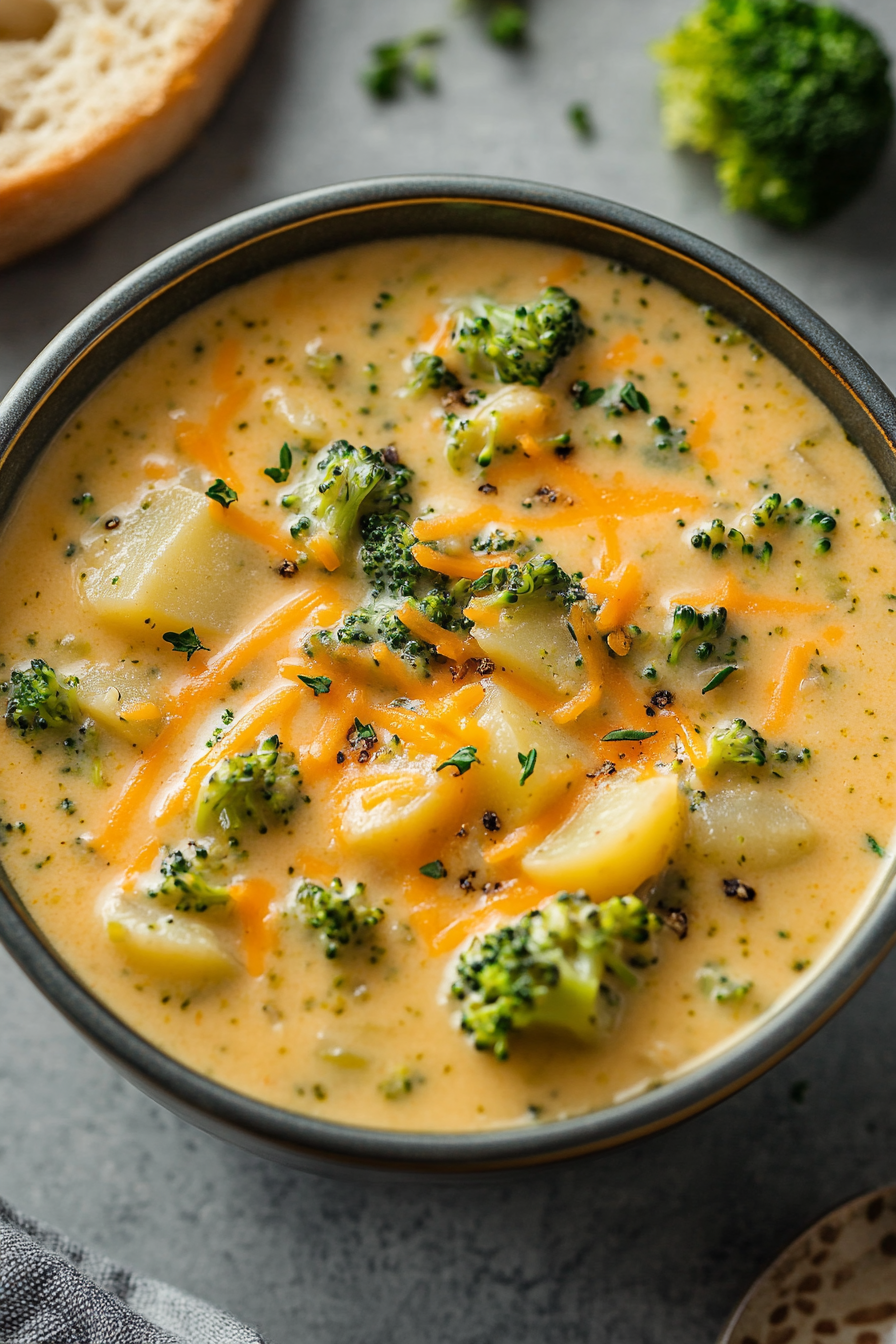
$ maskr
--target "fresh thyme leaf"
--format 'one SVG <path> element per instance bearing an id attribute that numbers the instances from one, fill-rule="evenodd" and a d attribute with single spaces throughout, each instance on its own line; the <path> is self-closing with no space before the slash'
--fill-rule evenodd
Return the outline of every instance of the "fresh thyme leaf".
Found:
<path id="1" fill-rule="evenodd" d="M 264 474 L 277 484 L 285 483 L 288 479 L 293 464 L 293 453 L 285 442 L 280 449 L 279 458 L 279 466 L 264 468 Z"/>
<path id="2" fill-rule="evenodd" d="M 437 767 L 437 772 L 454 765 L 459 776 L 467 772 L 474 763 L 479 763 L 475 746 L 468 745 L 460 748 L 448 759 Z"/>
<path id="3" fill-rule="evenodd" d="M 227 485 L 223 479 L 217 478 L 206 492 L 206 496 L 219 503 L 226 509 L 232 504 L 238 501 L 238 496 L 237 492 Z"/>
<path id="4" fill-rule="evenodd" d="M 646 413 L 650 413 L 650 403 L 645 394 L 635 387 L 632 382 L 628 381 L 619 392 L 619 400 L 632 411 L 642 411 Z"/>
<path id="5" fill-rule="evenodd" d="M 584 140 L 591 140 L 594 136 L 594 126 L 591 111 L 589 105 L 583 102 L 578 102 L 571 104 L 567 110 L 567 119 L 579 137 Z"/>
<path id="6" fill-rule="evenodd" d="M 719 670 L 702 689 L 702 694 L 706 694 L 721 685 L 735 672 L 740 669 L 736 665 L 730 665 Z"/>
<path id="7" fill-rule="evenodd" d="M 379 100 L 392 100 L 399 96 L 404 79 L 408 78 L 424 91 L 431 92 L 436 88 L 436 77 L 433 62 L 425 55 L 415 55 L 420 49 L 437 45 L 442 39 L 442 34 L 436 30 L 425 30 L 400 40 L 380 44 L 372 48 L 370 65 L 361 75 L 362 82 L 371 96 Z"/>
<path id="8" fill-rule="evenodd" d="M 871 834 L 866 833 L 866 842 L 873 853 L 879 857 L 886 857 L 886 851 Z"/>
<path id="9" fill-rule="evenodd" d="M 656 730 L 648 730 L 628 729 L 624 728 L 612 731 L 604 736 L 601 740 L 606 742 L 629 741 L 642 741 L 650 738 L 656 735 Z"/>
<path id="10" fill-rule="evenodd" d="M 188 663 L 193 654 L 201 650 L 209 651 L 207 646 L 202 645 L 193 627 L 179 633 L 175 632 L 168 632 L 163 635 L 163 639 L 171 644 L 174 651 L 186 653 Z"/>
<path id="11" fill-rule="evenodd" d="M 518 758 L 519 762 L 522 767 L 522 771 L 519 782 L 522 787 L 534 771 L 537 759 L 537 751 L 534 747 L 526 755 L 518 751 Z"/>
<path id="12" fill-rule="evenodd" d="M 331 679 L 325 676 L 310 677 L 300 674 L 298 676 L 299 681 L 313 691 L 315 698 L 322 694 L 329 694 L 332 683 Z"/>
<path id="13" fill-rule="evenodd" d="M 434 860 L 421 866 L 419 870 L 422 875 L 434 879 L 439 879 L 443 878 L 447 875 L 447 871 L 441 860 Z"/>
<path id="14" fill-rule="evenodd" d="M 355 730 L 358 738 L 369 741 L 376 740 L 376 732 L 371 724 L 364 724 L 355 716 L 354 723 Z"/>
<path id="15" fill-rule="evenodd" d="M 602 387 L 592 387 L 586 380 L 577 380 L 571 384 L 569 391 L 575 407 L 581 409 L 594 405 L 604 396 L 606 390 Z"/>

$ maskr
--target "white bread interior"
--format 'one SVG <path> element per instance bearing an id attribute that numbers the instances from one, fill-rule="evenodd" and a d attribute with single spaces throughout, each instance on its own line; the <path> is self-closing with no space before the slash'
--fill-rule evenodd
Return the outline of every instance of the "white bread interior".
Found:
<path id="1" fill-rule="evenodd" d="M 121 201 L 138 183 L 159 170 L 183 148 L 212 111 L 249 50 L 271 0 L 0 0 L 0 266 L 70 234 Z"/>

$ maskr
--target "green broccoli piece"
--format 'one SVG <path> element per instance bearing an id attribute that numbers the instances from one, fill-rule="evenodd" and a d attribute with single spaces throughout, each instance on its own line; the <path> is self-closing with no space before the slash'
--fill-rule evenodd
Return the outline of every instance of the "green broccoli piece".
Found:
<path id="1" fill-rule="evenodd" d="M 661 924 L 637 897 L 627 896 L 595 904 L 583 892 L 558 894 L 541 911 L 532 911 L 513 923 L 475 940 L 457 961 L 451 993 L 464 1004 L 459 1025 L 472 1036 L 476 1049 L 493 1051 L 499 1061 L 508 1058 L 510 1033 L 533 1027 L 557 1027 L 588 1041 L 594 1038 L 601 985 L 607 972 L 612 972 L 622 984 L 631 989 L 639 983 L 626 955 L 626 944 L 643 945 Z"/>
<path id="2" fill-rule="evenodd" d="M 357 883 L 350 891 L 345 889 L 339 877 L 335 877 L 328 888 L 306 880 L 299 885 L 294 901 L 301 910 L 306 927 L 319 931 L 327 959 L 334 959 L 342 948 L 352 942 L 363 943 L 368 929 L 380 923 L 384 918 L 384 911 L 378 907 L 369 906 L 364 902 L 365 884 Z"/>
<path id="3" fill-rule="evenodd" d="M 55 670 L 42 659 L 32 659 L 29 669 L 13 669 L 8 689 L 8 701 L 5 716 L 7 726 L 24 734 L 32 730 L 62 729 L 81 722 L 83 715 L 77 695 L 78 678 L 73 676 L 59 678 Z"/>
<path id="4" fill-rule="evenodd" d="M 214 885 L 203 875 L 202 868 L 208 857 L 208 851 L 196 846 L 194 858 L 187 858 L 181 850 L 172 851 L 161 863 L 161 882 L 145 894 L 151 899 L 158 899 L 160 903 L 182 912 L 192 911 L 200 913 L 212 907 L 222 907 L 230 902 L 230 894 L 227 887 Z"/>
<path id="5" fill-rule="evenodd" d="M 568 354 L 585 334 L 578 301 L 559 287 L 550 287 L 531 305 L 510 306 L 479 299 L 460 310 L 452 339 L 474 377 L 495 381 L 540 386 L 560 359 Z"/>
<path id="6" fill-rule="evenodd" d="M 666 142 L 673 148 L 685 146 L 717 156 L 716 174 L 727 209 L 746 210 L 786 228 L 801 229 L 831 216 L 854 197 L 869 180 L 884 152 L 893 123 L 894 101 L 888 74 L 889 58 L 875 34 L 856 19 L 829 5 L 797 0 L 706 0 L 675 31 L 652 48 L 664 68 L 660 81 Z"/>
<path id="7" fill-rule="evenodd" d="M 280 750 L 279 738 L 275 735 L 260 743 L 256 751 L 239 754 L 224 761 L 210 774 L 202 790 L 197 812 L 197 828 L 202 835 L 213 835 L 219 830 L 232 834 L 252 822 L 262 834 L 267 831 L 269 823 L 285 820 L 298 804 L 301 778 L 293 753 Z"/>
<path id="8" fill-rule="evenodd" d="M 508 532 L 500 527 L 496 526 L 491 528 L 481 536 L 474 539 L 471 543 L 471 550 L 477 554 L 499 554 L 511 551 L 518 555 L 525 552 L 528 548 L 523 534 L 518 531 Z"/>
<path id="9" fill-rule="evenodd" d="M 718 963 L 706 963 L 697 974 L 698 986 L 703 994 L 712 1001 L 720 1003 L 732 1003 L 741 1001 L 752 988 L 752 981 L 739 981 L 726 973 Z"/>
<path id="10" fill-rule="evenodd" d="M 439 390 L 456 391 L 460 389 L 461 383 L 454 373 L 449 369 L 441 357 L 424 351 L 418 351 L 411 357 L 412 375 L 402 395 L 418 399 L 426 390 Z"/>
<path id="11" fill-rule="evenodd" d="M 586 595 L 579 582 L 582 576 L 579 572 L 571 576 L 564 571 L 551 556 L 537 555 L 525 563 L 487 569 L 479 579 L 458 584 L 455 590 L 486 601 L 489 605 L 506 606 L 533 600 L 558 601 L 568 610 L 575 602 L 583 599 Z"/>
<path id="12" fill-rule="evenodd" d="M 357 448 L 342 439 L 333 443 L 314 460 L 299 487 L 282 497 L 281 504 L 299 514 L 289 530 L 295 538 L 321 531 L 328 536 L 338 556 L 343 560 L 347 548 L 357 537 L 361 520 L 373 514 L 397 514 L 406 518 L 403 507 L 412 499 L 407 488 L 413 475 L 412 470 L 399 462 L 392 451 L 375 451 L 366 446 Z"/>
<path id="13" fill-rule="evenodd" d="M 708 757 L 708 765 L 717 769 L 729 764 L 763 766 L 766 762 L 766 741 L 742 719 L 736 719 L 729 724 L 716 727 L 710 739 Z"/>
<path id="14" fill-rule="evenodd" d="M 363 519 L 360 528 L 362 541 L 360 556 L 361 566 L 371 582 L 371 598 L 375 600 L 386 593 L 396 596 L 412 596 L 424 572 L 412 554 L 412 548 L 418 541 L 401 516 L 375 514 Z"/>
<path id="15" fill-rule="evenodd" d="M 727 621 L 727 610 L 723 607 L 711 607 L 700 613 L 690 604 L 678 604 L 673 609 L 670 636 L 672 644 L 667 660 L 671 665 L 677 665 L 683 649 L 695 639 L 706 636 L 696 650 L 698 657 L 705 659 L 712 651 L 712 645 L 709 641 L 720 636 L 724 632 Z"/>
<path id="16" fill-rule="evenodd" d="M 431 675 L 431 663 L 440 657 L 434 647 L 411 632 L 398 616 L 391 605 L 375 604 L 358 608 L 346 616 L 336 632 L 339 643 L 359 645 L 369 645 L 382 640 L 390 650 L 399 654 L 420 677 L 427 678 Z M 462 603 L 456 599 L 454 591 L 436 588 L 422 597 L 409 599 L 427 618 L 447 630 L 467 632 L 471 629 L 471 622 L 463 616 Z"/>

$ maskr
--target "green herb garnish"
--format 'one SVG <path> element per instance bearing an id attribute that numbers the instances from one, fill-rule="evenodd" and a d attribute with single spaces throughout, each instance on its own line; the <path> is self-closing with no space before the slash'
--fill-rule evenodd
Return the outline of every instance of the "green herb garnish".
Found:
<path id="1" fill-rule="evenodd" d="M 287 443 L 283 443 L 279 453 L 279 466 L 264 468 L 264 474 L 277 484 L 285 483 L 288 479 L 293 464 L 293 454 Z"/>
<path id="2" fill-rule="evenodd" d="M 202 645 L 193 627 L 179 633 L 175 632 L 168 632 L 163 635 L 163 639 L 171 644 L 174 651 L 186 653 L 188 662 L 196 652 L 202 650 L 209 651 L 207 646 Z"/>
<path id="3" fill-rule="evenodd" d="M 522 772 L 519 780 L 520 786 L 523 786 L 534 771 L 537 759 L 537 751 L 534 747 L 526 754 L 518 752 L 518 759 L 522 768 Z"/>
<path id="4" fill-rule="evenodd" d="M 627 729 L 624 728 L 612 731 L 604 736 L 601 740 L 607 742 L 630 741 L 642 741 L 656 735 L 656 730 L 649 730 Z"/>
<path id="5" fill-rule="evenodd" d="M 217 478 L 206 492 L 207 497 L 222 505 L 226 510 L 232 504 L 238 501 L 238 495 L 222 478 Z"/>
<path id="6" fill-rule="evenodd" d="M 434 860 L 421 866 L 419 870 L 423 876 L 434 879 L 442 879 L 447 875 L 447 871 L 441 860 Z"/>
<path id="7" fill-rule="evenodd" d="M 460 748 L 449 758 L 437 767 L 437 772 L 454 765 L 459 776 L 467 772 L 473 764 L 478 763 L 477 750 L 475 746 L 468 745 Z"/>
<path id="8" fill-rule="evenodd" d="M 298 676 L 299 681 L 313 691 L 315 698 L 320 695 L 329 693 L 332 685 L 332 680 L 326 676 L 310 677 L 300 674 Z"/>
<path id="9" fill-rule="evenodd" d="M 706 694 L 721 685 L 735 672 L 740 669 L 735 665 L 730 665 L 719 670 L 702 689 L 702 694 Z"/>

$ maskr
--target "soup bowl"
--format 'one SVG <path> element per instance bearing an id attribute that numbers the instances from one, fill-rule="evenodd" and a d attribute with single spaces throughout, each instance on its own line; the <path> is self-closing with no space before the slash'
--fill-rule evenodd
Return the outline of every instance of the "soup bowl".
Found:
<path id="1" fill-rule="evenodd" d="M 225 220 L 172 247 L 116 284 L 66 327 L 25 372 L 0 406 L 0 519 L 8 514 L 27 475 L 40 467 L 40 455 L 60 428 L 92 392 L 143 344 L 168 324 L 222 291 L 281 266 L 356 243 L 421 235 L 472 234 L 549 243 L 592 253 L 645 272 L 701 304 L 712 305 L 768 349 L 823 401 L 876 469 L 890 495 L 896 494 L 896 399 L 850 346 L 798 299 L 747 263 L 684 230 L 624 206 L 562 189 L 486 178 L 421 177 L 360 182 L 296 195 Z M 877 886 L 837 943 L 791 994 L 777 1001 L 755 1024 L 660 1087 L 609 1108 L 549 1123 L 474 1133 L 395 1132 L 331 1122 L 273 1107 L 211 1081 L 155 1047 L 106 1008 L 53 948 L 0 867 L 0 938 L 21 967 L 82 1034 L 135 1084 L 171 1110 L 207 1131 L 270 1158 L 306 1169 L 349 1172 L 364 1169 L 409 1176 L 477 1174 L 565 1159 L 634 1140 L 684 1119 L 723 1099 L 768 1069 L 823 1024 L 858 987 L 896 939 L 896 862 L 887 858 Z"/>

